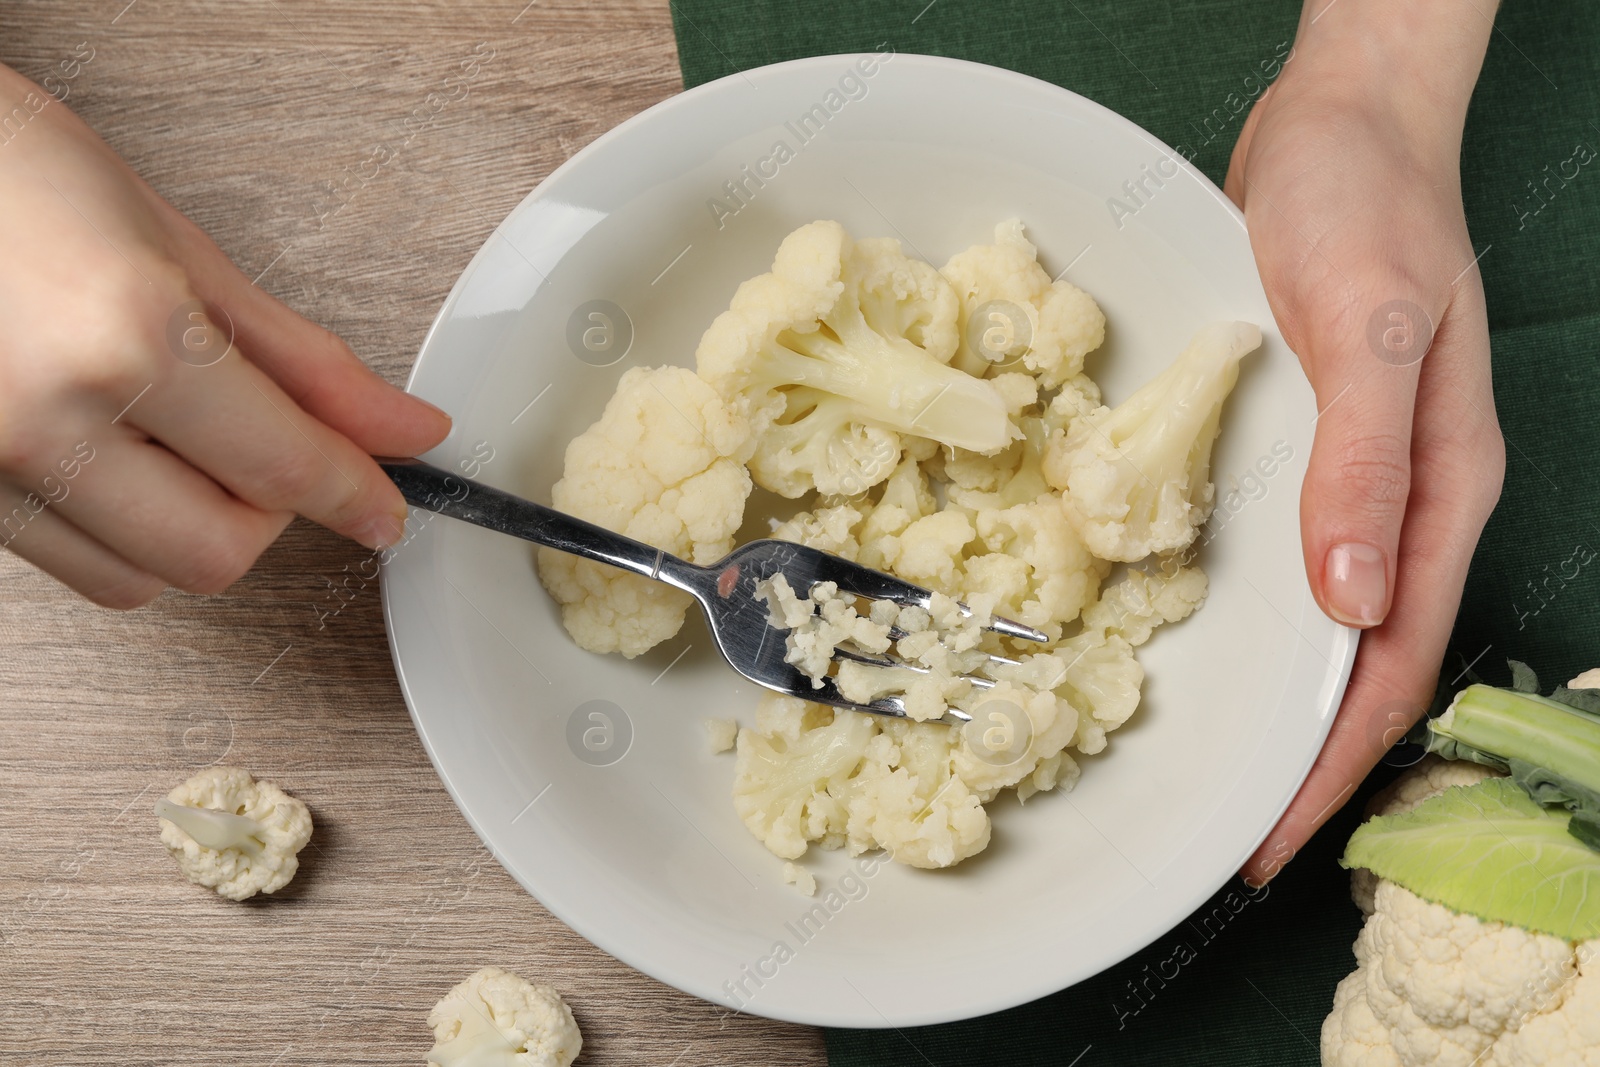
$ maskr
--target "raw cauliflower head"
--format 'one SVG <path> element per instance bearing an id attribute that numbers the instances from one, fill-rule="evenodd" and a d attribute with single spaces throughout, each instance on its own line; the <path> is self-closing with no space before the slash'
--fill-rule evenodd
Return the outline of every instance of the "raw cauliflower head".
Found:
<path id="1" fill-rule="evenodd" d="M 516 975 L 496 967 L 484 967 L 453 988 L 435 1006 L 427 1018 L 437 1041 L 428 1054 L 428 1063 L 434 1067 L 568 1067 L 579 1054 L 583 1041 L 572 1013 L 553 986 L 533 984 Z"/>
<path id="2" fill-rule="evenodd" d="M 1362 869 L 1352 872 L 1352 895 L 1368 918 L 1353 948 L 1359 967 L 1340 982 L 1320 1034 L 1324 1067 L 1591 1067 L 1600 1064 L 1600 940 L 1575 944 L 1562 939 L 1456 913 Z M 1471 785 L 1498 772 L 1474 763 L 1444 761 L 1429 755 L 1376 798 L 1368 811 L 1385 816 L 1408 811 L 1449 788 Z"/>
<path id="3" fill-rule="evenodd" d="M 818 221 L 792 232 L 780 246 L 771 272 L 746 281 L 703 336 L 695 354 L 699 374 L 754 428 L 757 444 L 749 465 L 757 484 L 787 497 L 798 497 L 815 488 L 825 494 L 855 495 L 882 481 L 894 469 L 902 450 L 902 436 L 915 436 L 980 452 L 1002 449 L 1014 436 L 1004 397 L 995 387 L 947 364 L 957 347 L 958 302 L 948 282 L 928 264 L 907 257 L 894 239 L 851 240 L 837 222 Z"/>
<path id="4" fill-rule="evenodd" d="M 1237 380 L 1239 359 L 1261 345 L 1260 329 L 1246 322 L 1214 324 L 1201 329 L 1174 363 L 1116 408 L 1101 408 L 1071 423 L 1071 429 L 1052 439 L 1045 454 L 1044 473 L 1052 485 L 1065 491 L 1064 506 L 1092 552 L 1101 559 L 1133 562 L 1153 553 L 1171 553 L 1188 547 L 1211 512 L 1214 488 L 1210 480 L 1210 455 L 1219 429 L 1222 405 Z"/>
<path id="5" fill-rule="evenodd" d="M 190 881 L 210 888 L 227 899 L 242 900 L 260 893 L 273 893 L 291 881 L 298 868 L 297 853 L 306 846 L 312 832 L 312 819 L 306 806 L 271 783 L 255 781 L 247 770 L 230 767 L 212 767 L 181 784 L 155 805 L 162 841 Z"/>
<path id="6" fill-rule="evenodd" d="M 731 550 L 752 484 L 743 464 L 751 447 L 749 421 L 729 410 L 714 391 L 687 368 L 631 368 L 622 377 L 601 418 L 567 447 L 563 477 L 552 488 L 552 502 L 560 510 L 700 564 L 715 562 Z M 693 600 L 688 594 L 659 582 L 550 549 L 538 550 L 540 580 L 562 608 L 563 625 L 579 646 L 596 653 L 620 652 L 631 659 L 677 633 Z"/>
<path id="7" fill-rule="evenodd" d="M 1026 239 L 1021 221 L 1013 218 L 996 226 L 994 244 L 975 246 L 954 256 L 940 272 L 954 287 L 961 300 L 961 346 L 953 363 L 972 374 L 983 375 L 997 369 L 1027 369 L 1047 388 L 1055 388 L 1080 373 L 1086 354 L 1099 347 L 1105 335 L 1105 317 L 1091 296 L 1064 280 L 1053 281 L 1037 260 L 1037 248 Z M 990 310 L 991 321 L 972 321 L 972 317 L 995 301 L 1005 302 L 1000 311 Z M 1027 315 L 1026 339 L 1021 336 L 1023 324 L 1011 321 L 1013 306 Z M 973 338 L 984 341 L 976 349 Z"/>

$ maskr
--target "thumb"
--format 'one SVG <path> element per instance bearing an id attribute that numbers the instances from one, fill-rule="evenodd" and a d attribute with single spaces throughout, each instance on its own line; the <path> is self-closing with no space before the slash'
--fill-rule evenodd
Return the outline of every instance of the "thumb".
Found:
<path id="1" fill-rule="evenodd" d="M 1302 489 L 1301 518 L 1304 561 L 1311 588 L 1322 610 L 1337 622 L 1364 629 L 1384 622 L 1392 603 L 1400 536 L 1411 487 L 1411 437 L 1420 365 L 1432 344 L 1435 325 L 1443 317 L 1446 294 L 1429 297 L 1397 270 L 1361 287 L 1367 298 L 1330 306 L 1318 298 L 1317 305 L 1294 317 L 1307 326 L 1298 348 L 1316 393 L 1318 410 L 1313 446 Z"/>

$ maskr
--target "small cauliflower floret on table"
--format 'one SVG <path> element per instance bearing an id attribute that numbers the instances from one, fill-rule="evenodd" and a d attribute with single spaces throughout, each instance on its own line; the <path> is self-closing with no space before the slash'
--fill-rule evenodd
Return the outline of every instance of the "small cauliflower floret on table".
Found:
<path id="1" fill-rule="evenodd" d="M 1359 867 L 1352 872 L 1352 896 L 1368 919 L 1353 948 L 1359 967 L 1340 982 L 1320 1034 L 1324 1067 L 1589 1067 L 1600 1064 L 1600 939 L 1578 942 L 1456 912 Z M 1451 791 L 1473 788 L 1496 773 L 1485 766 L 1426 758 L 1375 799 L 1370 811 L 1377 816 L 1402 816 Z M 1494 813 L 1472 816 L 1470 823 L 1492 825 L 1500 818 Z M 1565 872 L 1559 861 L 1546 856 L 1551 878 Z"/>
<path id="2" fill-rule="evenodd" d="M 582 1049 L 582 1038 L 572 1013 L 553 986 L 532 984 L 519 976 L 496 967 L 484 967 L 450 990 L 433 1008 L 426 1021 L 434 1029 L 436 1044 L 427 1054 L 430 1067 L 569 1067 Z"/>
<path id="3" fill-rule="evenodd" d="M 1210 458 L 1224 402 L 1237 380 L 1239 360 L 1261 344 L 1260 329 L 1247 322 L 1211 324 L 1198 332 L 1176 362 L 1115 408 L 1101 408 L 1073 422 L 1069 431 L 1050 440 L 1043 469 L 1050 484 L 1065 491 L 1064 505 L 1092 553 L 1101 559 L 1133 562 L 1150 554 L 1180 551 L 1190 545 L 1211 511 L 1214 489 L 1210 479 Z"/>
<path id="4" fill-rule="evenodd" d="M 953 364 L 980 377 L 995 368 L 1024 367 L 1049 389 L 1058 386 L 1081 373 L 1084 357 L 1103 343 L 1106 321 L 1093 297 L 1064 280 L 1053 281 L 1037 260 L 1037 248 L 1025 237 L 1022 222 L 1013 218 L 996 226 L 994 244 L 975 246 L 954 256 L 940 272 L 954 287 L 961 300 L 961 345 Z M 1024 338 L 1023 324 L 1011 321 L 1006 311 L 991 311 L 992 321 L 972 323 L 969 318 L 992 301 L 1004 301 L 1020 309 L 1029 317 Z M 973 347 L 974 336 L 982 342 L 978 349 Z"/>
<path id="5" fill-rule="evenodd" d="M 752 483 L 743 465 L 751 447 L 749 422 L 726 406 L 714 391 L 687 368 L 632 368 L 623 375 L 601 418 L 567 447 L 563 475 L 551 492 L 555 508 L 702 565 L 714 562 L 731 551 Z M 596 653 L 620 652 L 629 659 L 676 635 L 693 600 L 688 594 L 656 581 L 550 549 L 538 550 L 540 580 L 561 606 L 563 625 L 579 646 Z"/>
<path id="6" fill-rule="evenodd" d="M 306 805 L 269 782 L 258 782 L 242 768 L 214 767 L 202 771 L 156 802 L 155 813 L 161 821 L 161 840 L 190 881 L 210 888 L 227 899 L 242 900 L 260 893 L 271 894 L 291 881 L 298 868 L 297 854 L 308 842 L 312 832 L 312 820 Z"/>
<path id="7" fill-rule="evenodd" d="M 757 484 L 791 498 L 815 489 L 825 494 L 855 495 L 886 478 L 899 460 L 904 434 L 980 452 L 1002 449 L 1014 436 L 1003 396 L 990 384 L 947 364 L 957 347 L 958 301 L 948 282 L 931 266 L 906 256 L 893 238 L 853 241 L 836 222 L 818 221 L 792 232 L 779 247 L 771 272 L 746 281 L 703 336 L 696 353 L 697 370 L 754 429 L 757 444 L 749 465 Z"/>

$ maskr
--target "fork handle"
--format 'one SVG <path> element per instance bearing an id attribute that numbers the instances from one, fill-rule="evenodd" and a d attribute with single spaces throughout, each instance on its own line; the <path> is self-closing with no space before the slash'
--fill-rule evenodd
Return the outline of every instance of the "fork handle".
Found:
<path id="1" fill-rule="evenodd" d="M 598 562 L 613 565 L 644 576 L 678 585 L 670 576 L 690 565 L 669 553 L 537 503 L 529 501 L 418 460 L 379 457 L 376 463 L 389 475 L 409 503 L 460 520 Z"/>

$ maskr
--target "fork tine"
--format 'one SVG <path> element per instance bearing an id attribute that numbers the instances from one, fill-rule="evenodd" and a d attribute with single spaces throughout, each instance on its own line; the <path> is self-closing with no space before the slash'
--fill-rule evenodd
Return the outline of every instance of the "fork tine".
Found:
<path id="1" fill-rule="evenodd" d="M 1038 630 L 1002 617 L 995 616 L 991 618 L 991 623 L 986 629 L 1015 639 L 1041 643 L 1048 641 L 1048 635 Z M 963 610 L 970 614 L 970 610 L 962 605 Z"/>
<path id="2" fill-rule="evenodd" d="M 931 674 L 930 668 L 909 662 L 890 654 L 874 655 L 844 646 L 835 646 L 834 657 L 847 659 L 869 665 L 890 669 L 902 669 L 921 674 Z M 968 682 L 975 688 L 984 689 L 991 689 L 997 684 L 996 680 L 972 674 L 954 676 Z M 1015 665 L 1017 661 L 989 654 L 990 661 L 1008 665 Z"/>
<path id="3" fill-rule="evenodd" d="M 904 665 L 904 661 L 887 654 L 872 654 L 847 646 L 841 645 L 834 648 L 833 654 L 835 658 L 843 658 L 869 665 L 891 668 Z"/>
<path id="4" fill-rule="evenodd" d="M 911 667 L 911 665 L 899 657 L 887 653 L 877 654 L 867 653 L 852 647 L 841 645 L 835 648 L 834 655 L 867 664 L 888 667 Z M 1018 660 L 992 653 L 984 653 L 987 664 L 1010 666 L 1020 666 Z M 909 635 L 897 627 L 892 627 L 889 634 L 891 640 L 896 641 Z"/>
<path id="5" fill-rule="evenodd" d="M 933 593 L 922 587 L 846 559 L 818 552 L 818 581 L 834 581 L 843 590 L 868 599 L 887 600 L 905 606 L 930 607 Z M 1001 617 L 993 617 L 987 630 L 1020 640 L 1042 643 L 1048 641 L 1048 635 L 1038 630 Z M 969 616 L 973 613 L 965 604 L 959 604 L 961 611 Z"/>

